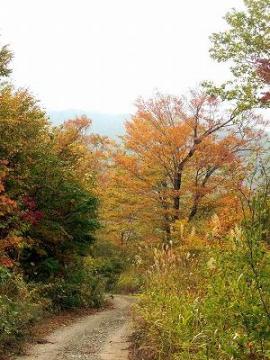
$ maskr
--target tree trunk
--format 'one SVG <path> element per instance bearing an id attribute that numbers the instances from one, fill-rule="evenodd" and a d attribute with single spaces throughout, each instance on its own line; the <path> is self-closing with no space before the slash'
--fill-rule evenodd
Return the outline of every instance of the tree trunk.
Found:
<path id="1" fill-rule="evenodd" d="M 180 196 L 179 191 L 181 187 L 182 173 L 183 172 L 177 172 L 174 179 L 174 190 L 176 193 L 174 196 L 173 202 L 174 214 L 174 220 L 179 220 L 180 216 L 179 212 L 180 206 Z"/>
<path id="2" fill-rule="evenodd" d="M 193 219 L 196 214 L 198 210 L 199 200 L 199 196 L 197 193 L 194 198 L 193 206 L 192 207 L 189 215 L 188 222 L 189 222 Z"/>
<path id="3" fill-rule="evenodd" d="M 161 193 L 160 196 L 161 205 L 164 211 L 163 216 L 163 220 L 162 229 L 164 232 L 164 244 L 168 244 L 170 242 L 171 238 L 171 225 L 172 219 L 170 214 L 169 213 L 170 208 L 169 203 L 169 198 L 164 196 L 165 195 Z M 162 189 L 168 189 L 168 185 L 166 181 L 165 180 L 161 182 Z"/>

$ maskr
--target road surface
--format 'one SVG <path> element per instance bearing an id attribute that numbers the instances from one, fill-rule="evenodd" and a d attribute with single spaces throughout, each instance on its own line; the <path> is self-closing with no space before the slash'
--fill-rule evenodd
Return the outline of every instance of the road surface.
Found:
<path id="1" fill-rule="evenodd" d="M 41 344 L 37 344 L 30 348 L 27 355 L 17 357 L 17 360 L 74 360 L 78 359 L 85 360 L 127 360 L 129 352 L 129 337 L 132 333 L 130 318 L 130 309 L 131 305 L 134 301 L 131 296 L 114 296 L 113 303 L 113 307 L 75 321 L 72 325 L 61 327 L 46 337 L 45 341 Z"/>

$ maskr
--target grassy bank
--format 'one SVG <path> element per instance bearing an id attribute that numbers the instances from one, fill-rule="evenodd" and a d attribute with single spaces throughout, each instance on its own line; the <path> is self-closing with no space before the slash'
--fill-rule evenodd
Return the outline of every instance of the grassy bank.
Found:
<path id="1" fill-rule="evenodd" d="M 174 250 L 156 252 L 154 264 L 147 277 L 145 289 L 134 312 L 136 331 L 134 338 L 135 346 L 137 350 L 136 359 L 158 360 L 173 359 L 189 360 L 216 359 L 224 360 L 239 359 L 270 359 L 270 255 L 268 246 L 269 236 L 268 218 L 269 206 L 263 207 L 256 201 L 252 219 L 238 228 L 219 245 L 201 249 L 190 248 L 178 248 Z"/>

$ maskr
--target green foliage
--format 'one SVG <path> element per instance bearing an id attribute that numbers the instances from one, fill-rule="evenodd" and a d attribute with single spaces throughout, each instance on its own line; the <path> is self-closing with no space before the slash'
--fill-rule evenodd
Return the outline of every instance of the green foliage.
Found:
<path id="1" fill-rule="evenodd" d="M 143 277 L 133 269 L 129 269 L 121 274 L 119 277 L 116 288 L 117 292 L 126 294 L 139 293 L 143 286 L 144 282 L 144 277 Z"/>
<path id="2" fill-rule="evenodd" d="M 6 255 L 14 261 L 18 258 L 26 276 L 31 280 L 44 280 L 57 274 L 78 255 L 84 256 L 89 253 L 89 246 L 94 240 L 94 232 L 98 227 L 97 212 L 98 202 L 96 197 L 92 194 L 93 181 L 88 174 L 76 174 L 76 166 L 84 160 L 77 155 L 77 150 L 84 146 L 83 130 L 88 123 L 84 120 L 67 126 L 68 131 L 52 129 L 47 122 L 45 114 L 39 107 L 35 99 L 25 90 L 16 91 L 10 86 L 5 86 L 1 89 L 0 118 L 0 131 L 1 135 L 0 154 L 0 200 L 5 206 L 5 212 L 0 214 L 0 242 L 0 250 L 4 249 Z M 8 241 L 8 246 L 4 245 Z"/>
<path id="3" fill-rule="evenodd" d="M 53 311 L 58 311 L 64 309 L 69 309 L 81 307 L 100 307 L 104 302 L 104 284 L 100 277 L 96 276 L 92 269 L 82 264 L 79 266 L 68 268 L 63 276 L 55 279 L 47 285 L 41 286 L 40 290 L 41 290 L 44 296 L 50 299 Z"/>
<path id="4" fill-rule="evenodd" d="M 36 291 L 32 289 L 25 283 L 20 275 L 13 274 L 8 270 L 6 268 L 0 267 L 0 345 L 0 353 L 8 342 L 9 345 L 25 333 L 30 323 L 38 319 L 42 314 L 42 309 L 46 306 L 46 301 L 39 298 Z"/>
<path id="5" fill-rule="evenodd" d="M 86 260 L 87 264 L 93 268 L 94 273 L 102 279 L 105 285 L 105 290 L 111 292 L 116 290 L 116 285 L 118 281 L 120 275 L 128 266 L 128 258 L 127 254 L 123 249 L 116 245 L 110 242 L 98 239 L 91 249 L 91 253 L 92 257 Z"/>
<path id="6" fill-rule="evenodd" d="M 12 59 L 13 55 L 10 50 L 9 50 L 7 45 L 0 47 L 0 77 L 6 77 L 11 73 L 11 69 L 9 67 L 10 62 Z"/>
<path id="7" fill-rule="evenodd" d="M 31 279 L 40 280 L 45 280 L 57 274 L 78 255 L 83 256 L 89 254 L 89 246 L 94 240 L 93 233 L 98 227 L 97 215 L 96 214 L 97 202 L 96 198 L 83 189 L 78 185 L 62 178 L 61 185 L 52 187 L 45 181 L 41 191 L 37 194 L 36 199 L 39 208 L 43 215 L 42 220 L 25 234 L 35 241 L 25 247 L 21 253 L 21 264 L 25 270 L 25 272 Z"/>
<path id="8" fill-rule="evenodd" d="M 230 100 L 237 100 L 239 108 L 241 111 L 254 106 L 269 107 L 269 82 L 269 60 L 270 37 L 269 33 L 270 19 L 270 5 L 269 0 L 244 0 L 246 11 L 238 11 L 234 9 L 225 16 L 228 26 L 227 30 L 219 33 L 215 33 L 211 36 L 212 46 L 210 53 L 213 58 L 220 62 L 232 61 L 231 69 L 234 79 L 226 83 L 221 87 L 210 86 L 211 91 L 225 99 Z"/>

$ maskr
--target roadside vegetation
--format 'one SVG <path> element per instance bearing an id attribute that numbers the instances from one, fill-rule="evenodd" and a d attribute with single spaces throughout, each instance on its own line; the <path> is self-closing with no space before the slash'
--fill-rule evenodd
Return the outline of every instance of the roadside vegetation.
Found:
<path id="1" fill-rule="evenodd" d="M 268 244 L 264 241 L 265 235 L 269 236 L 269 224 L 263 223 L 262 219 L 266 214 L 269 218 L 269 206 L 262 197 L 258 196 L 253 202 L 251 219 L 245 221 L 241 227 L 237 227 L 223 240 L 222 244 L 206 247 L 186 246 L 165 251 L 158 251 L 154 254 L 155 262 L 148 274 L 145 288 L 138 304 L 134 310 L 136 329 L 134 340 L 137 351 L 135 358 L 144 359 L 268 359 L 270 346 L 269 327 L 270 286 L 269 281 L 269 253 Z"/>
<path id="2" fill-rule="evenodd" d="M 110 145 L 108 139 L 89 133 L 92 121 L 84 117 L 69 120 L 59 127 L 53 127 L 49 122 L 46 115 L 37 102 L 29 92 L 23 89 L 16 90 L 7 78 L 10 72 L 9 65 L 12 55 L 6 46 L 0 52 L 0 73 L 1 77 L 0 104 L 0 254 L 0 346 L 2 350 L 19 340 L 33 322 L 51 312 L 80 307 L 100 307 L 104 302 L 104 293 L 111 289 L 125 263 L 125 259 L 116 246 L 105 242 L 95 245 L 96 233 L 101 226 L 98 216 L 99 197 L 98 193 L 99 182 L 103 171 L 101 166 L 107 157 L 105 148 Z"/>
<path id="3" fill-rule="evenodd" d="M 181 97 L 158 93 L 151 99 L 138 99 L 137 112 L 126 124 L 126 132 L 122 144 L 115 154 L 115 164 L 108 179 L 108 193 L 110 197 L 104 208 L 107 219 L 116 219 L 107 223 L 107 236 L 133 249 L 135 255 L 132 267 L 119 278 L 126 289 L 137 283 L 137 289 L 141 294 L 134 310 L 135 333 L 134 337 L 135 359 L 154 360 L 175 359 L 270 359 L 270 302 L 269 231 L 270 227 L 269 172 L 269 113 L 270 77 L 269 40 L 270 6 L 269 1 L 245 0 L 245 11 L 232 10 L 227 16 L 228 31 L 212 35 L 211 55 L 218 61 L 230 61 L 233 79 L 223 84 L 204 83 L 201 90 L 192 92 L 189 96 Z"/>
<path id="4" fill-rule="evenodd" d="M 270 60 L 269 55 L 269 45 L 270 1 L 245 0 L 246 11 L 240 12 L 234 10 L 225 16 L 230 30 L 212 36 L 213 45 L 211 55 L 219 61 L 231 61 L 234 80 L 222 85 L 205 84 L 210 103 L 218 98 L 222 100 L 222 122 L 215 126 L 216 103 L 210 114 L 206 109 L 200 115 L 204 102 L 195 98 L 197 109 L 192 116 L 186 115 L 183 122 L 188 128 L 185 133 L 181 128 L 181 135 L 168 138 L 169 131 L 178 125 L 171 124 L 183 108 L 177 108 L 166 98 L 159 102 L 152 100 L 144 114 L 140 113 L 128 126 L 126 139 L 133 152 L 133 169 L 141 168 L 151 176 L 161 166 L 168 176 L 159 183 L 166 187 L 158 195 L 163 201 L 168 190 L 173 198 L 165 204 L 165 220 L 171 216 L 163 248 L 157 247 L 152 253 L 152 263 L 149 268 L 149 252 L 146 258 L 143 254 L 140 273 L 146 272 L 145 281 L 139 301 L 134 310 L 134 318 L 136 329 L 134 337 L 136 359 L 228 359 L 270 359 L 270 312 L 270 269 L 269 265 L 270 215 L 269 138 L 261 139 L 252 150 L 252 143 L 260 126 L 252 125 L 256 108 L 269 109 Z M 142 120 L 153 125 L 154 138 L 141 135 L 137 129 Z M 151 149 L 156 168 L 147 165 Z M 178 158 L 178 172 L 168 172 Z M 138 138 L 147 143 L 147 147 L 136 146 Z M 167 143 L 157 143 L 157 132 Z M 151 182 L 154 186 L 157 195 L 158 182 Z M 183 142 L 187 149 L 182 156 Z M 171 206 L 177 213 L 168 213 Z M 231 126 L 229 117 L 235 117 Z M 250 139 L 244 140 L 247 134 L 251 135 Z M 211 119 L 209 126 L 206 119 Z M 139 178 L 131 177 L 137 182 Z"/>

